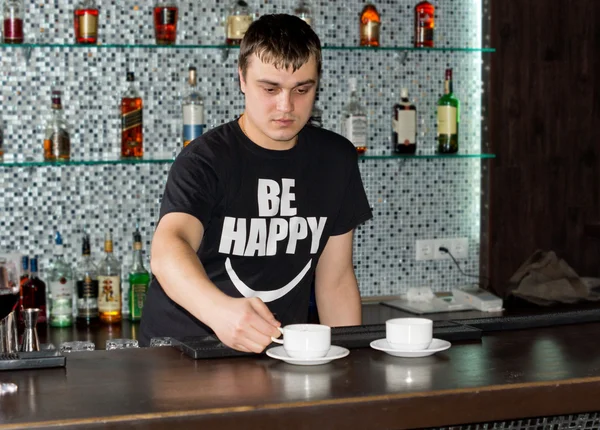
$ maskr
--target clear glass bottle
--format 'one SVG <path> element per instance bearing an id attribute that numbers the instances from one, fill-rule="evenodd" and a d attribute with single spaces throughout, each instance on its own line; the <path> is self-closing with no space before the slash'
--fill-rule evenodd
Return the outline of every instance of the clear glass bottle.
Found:
<path id="1" fill-rule="evenodd" d="M 381 21 L 380 15 L 373 4 L 367 3 L 364 7 L 361 13 L 359 22 L 360 26 L 360 46 L 379 46 L 380 44 L 379 40 Z"/>
<path id="2" fill-rule="evenodd" d="M 30 261 L 30 274 L 29 278 L 22 287 L 23 293 L 23 309 L 34 308 L 40 309 L 37 319 L 38 323 L 47 323 L 46 300 L 46 284 L 39 278 L 38 271 L 38 261 L 37 257 L 32 257 Z"/>
<path id="3" fill-rule="evenodd" d="M 76 43 L 81 44 L 96 44 L 98 40 L 98 23 L 99 11 L 94 0 L 81 0 L 77 5 L 74 11 L 74 30 Z"/>
<path id="4" fill-rule="evenodd" d="M 415 30 L 414 43 L 415 47 L 434 47 L 435 7 L 427 1 L 422 1 L 415 6 L 415 21 L 414 26 Z"/>
<path id="5" fill-rule="evenodd" d="M 141 96 L 135 85 L 135 76 L 133 72 L 127 72 L 127 77 L 128 87 L 122 96 L 121 103 L 121 157 L 126 158 L 142 158 L 144 153 L 143 148 L 143 101 Z"/>
<path id="6" fill-rule="evenodd" d="M 392 136 L 393 150 L 395 154 L 414 154 L 416 151 L 416 136 L 417 110 L 415 105 L 408 99 L 408 90 L 402 87 L 401 94 L 401 101 L 394 105 L 393 111 L 392 130 Z"/>
<path id="7" fill-rule="evenodd" d="M 308 25 L 314 28 L 314 17 L 312 13 L 312 9 L 309 0 L 298 0 L 297 6 L 294 10 L 294 15 L 305 21 Z"/>
<path id="8" fill-rule="evenodd" d="M 141 318 L 148 287 L 150 280 L 150 273 L 145 269 L 143 260 L 142 239 L 138 228 L 137 228 L 133 235 L 134 244 L 133 247 L 133 263 L 129 277 L 130 290 L 129 295 L 129 317 L 131 321 L 139 321 Z"/>
<path id="9" fill-rule="evenodd" d="M 354 144 L 359 154 L 364 154 L 367 149 L 367 133 L 368 125 L 366 109 L 361 104 L 357 94 L 357 78 L 348 78 L 350 97 L 348 103 L 344 108 L 342 113 L 341 134 Z"/>
<path id="10" fill-rule="evenodd" d="M 77 320 L 86 324 L 91 324 L 97 321 L 99 317 L 98 304 L 99 285 L 98 282 L 98 270 L 91 257 L 91 251 L 90 240 L 88 234 L 84 233 L 82 241 L 82 259 L 78 262 L 76 270 L 76 278 L 77 294 L 76 298 Z"/>
<path id="11" fill-rule="evenodd" d="M 56 232 L 54 254 L 54 258 L 51 263 L 48 277 L 50 302 L 49 303 L 50 312 L 49 321 L 50 325 L 54 327 L 67 327 L 72 325 L 73 321 L 73 304 L 74 282 L 72 269 L 63 257 L 63 241 L 59 232 Z"/>
<path id="12" fill-rule="evenodd" d="M 111 231 L 107 231 L 105 235 L 105 243 L 104 245 L 105 255 L 98 265 L 98 281 L 99 287 L 98 308 L 101 321 L 107 323 L 116 323 L 121 321 L 121 264 L 113 254 L 113 244 Z"/>
<path id="13" fill-rule="evenodd" d="M 4 0 L 2 9 L 3 13 L 3 43 L 10 44 L 21 44 L 24 40 L 24 30 L 23 26 L 25 9 L 23 0 Z"/>
<path id="14" fill-rule="evenodd" d="M 178 16 L 178 6 L 176 0 L 154 0 L 154 20 L 155 38 L 157 45 L 171 45 L 176 44 Z"/>
<path id="15" fill-rule="evenodd" d="M 453 92 L 453 70 L 449 68 L 445 71 L 444 94 L 439 100 L 437 104 L 437 152 L 442 154 L 453 153 L 457 153 L 459 149 L 459 133 L 460 111 L 460 102 Z"/>
<path id="16" fill-rule="evenodd" d="M 239 45 L 252 21 L 254 20 L 248 4 L 243 0 L 234 0 L 226 20 L 226 45 Z"/>
<path id="17" fill-rule="evenodd" d="M 51 116 L 47 123 L 45 132 L 44 143 L 44 161 L 66 161 L 70 160 L 70 139 L 69 126 L 64 117 L 62 106 L 62 92 L 59 90 L 52 90 L 52 101 Z"/>
<path id="18" fill-rule="evenodd" d="M 197 89 L 197 71 L 195 67 L 191 66 L 189 68 L 188 87 L 186 94 L 184 96 L 182 104 L 183 116 L 183 147 L 187 146 L 192 141 L 203 134 L 205 125 L 204 116 L 204 101 Z"/>

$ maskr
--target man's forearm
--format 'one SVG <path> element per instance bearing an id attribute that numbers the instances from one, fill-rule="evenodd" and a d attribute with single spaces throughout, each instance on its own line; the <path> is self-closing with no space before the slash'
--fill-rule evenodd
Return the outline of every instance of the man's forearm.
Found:
<path id="1" fill-rule="evenodd" d="M 169 297 L 205 324 L 211 313 L 226 296 L 210 281 L 203 266 L 194 251 L 184 240 L 174 237 L 162 240 L 160 247 L 153 247 L 151 262 L 152 271 Z"/>
<path id="2" fill-rule="evenodd" d="M 335 285 L 316 285 L 316 297 L 320 323 L 334 327 L 339 326 L 360 325 L 362 321 L 361 301 L 356 278 L 352 269 L 338 279 Z"/>

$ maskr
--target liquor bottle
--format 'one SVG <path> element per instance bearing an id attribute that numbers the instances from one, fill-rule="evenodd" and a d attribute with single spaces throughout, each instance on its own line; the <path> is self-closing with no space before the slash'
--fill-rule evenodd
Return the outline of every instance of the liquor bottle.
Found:
<path id="1" fill-rule="evenodd" d="M 313 104 L 313 109 L 312 107 L 311 115 L 308 122 L 311 125 L 318 128 L 322 128 L 323 126 L 322 118 L 323 116 L 323 111 L 315 104 Z"/>
<path id="2" fill-rule="evenodd" d="M 135 77 L 133 72 L 127 72 L 127 81 L 129 85 L 122 97 L 121 102 L 121 119 L 122 124 L 121 129 L 122 133 L 121 144 L 121 156 L 125 158 L 139 158 L 143 157 L 143 104 L 141 96 L 135 87 Z"/>
<path id="3" fill-rule="evenodd" d="M 29 256 L 21 256 L 21 275 L 19 281 L 19 301 L 17 311 L 18 316 L 17 320 L 21 322 L 22 320 L 22 316 L 20 311 L 23 307 L 24 299 L 24 285 L 28 282 L 30 278 L 29 265 Z"/>
<path id="4" fill-rule="evenodd" d="M 150 278 L 149 272 L 144 267 L 143 260 L 142 243 L 141 234 L 138 227 L 136 230 L 133 235 L 134 244 L 133 263 L 129 277 L 130 290 L 129 297 L 129 303 L 130 309 L 129 316 L 131 321 L 140 321 Z"/>
<path id="5" fill-rule="evenodd" d="M 234 0 L 226 21 L 226 45 L 239 45 L 252 21 L 253 21 L 252 15 L 249 7 L 246 1 L 242 0 Z"/>
<path id="6" fill-rule="evenodd" d="M 62 94 L 60 90 L 52 90 L 52 105 L 51 116 L 46 126 L 44 142 L 44 161 L 70 161 L 70 140 L 69 127 L 63 115 L 61 96 Z"/>
<path id="7" fill-rule="evenodd" d="M 23 0 L 4 0 L 3 11 L 3 42 L 7 44 L 19 44 L 23 43 L 24 39 L 23 21 L 25 8 Z"/>
<path id="8" fill-rule="evenodd" d="M 415 6 L 415 20 L 414 27 L 415 31 L 414 42 L 414 47 L 434 47 L 434 37 L 435 17 L 434 19 L 435 7 L 427 1 L 422 1 Z"/>
<path id="9" fill-rule="evenodd" d="M 308 0 L 299 0 L 297 5 L 294 11 L 294 15 L 305 21 L 308 25 L 314 28 L 314 19 L 310 3 Z"/>
<path id="10" fill-rule="evenodd" d="M 74 11 L 74 30 L 76 43 L 81 44 L 96 44 L 98 40 L 98 21 L 99 11 L 94 0 L 81 0 L 76 7 Z"/>
<path id="11" fill-rule="evenodd" d="M 113 256 L 113 247 L 112 234 L 106 231 L 104 249 L 106 254 L 98 266 L 98 282 L 99 286 L 98 307 L 100 320 L 107 323 L 116 323 L 121 321 L 121 269 L 119 261 Z"/>
<path id="12" fill-rule="evenodd" d="M 154 0 L 154 18 L 155 38 L 157 45 L 171 45 L 176 44 L 178 16 L 178 8 L 176 0 Z"/>
<path id="13" fill-rule="evenodd" d="M 356 78 L 349 78 L 349 82 L 350 98 L 348 103 L 344 108 L 342 117 L 341 134 L 354 144 L 359 154 L 364 154 L 367 149 L 367 127 L 368 127 L 366 111 L 360 103 L 357 94 L 357 82 Z"/>
<path id="14" fill-rule="evenodd" d="M 360 46 L 379 46 L 379 37 L 381 21 L 380 16 L 373 4 L 369 3 L 364 6 L 364 7 L 360 15 Z"/>
<path id="15" fill-rule="evenodd" d="M 394 153 L 399 154 L 414 154 L 416 151 L 416 129 L 417 113 L 416 106 L 409 101 L 407 88 L 402 88 L 401 93 L 401 100 L 398 104 L 394 105 L 393 120 L 393 129 L 392 138 Z"/>
<path id="16" fill-rule="evenodd" d="M 454 153 L 458 152 L 459 146 L 458 135 L 459 137 L 460 103 L 453 93 L 453 85 L 452 80 L 453 76 L 452 69 L 447 69 L 445 73 L 444 94 L 439 100 L 437 106 L 437 120 L 438 124 L 437 137 L 438 142 L 437 149 L 437 153 Z"/>
<path id="17" fill-rule="evenodd" d="M 47 319 L 46 308 L 46 284 L 38 277 L 38 262 L 37 257 L 32 257 L 30 261 L 31 272 L 29 278 L 22 287 L 23 293 L 23 309 L 36 308 L 40 309 L 38 317 L 38 323 L 46 323 Z"/>
<path id="18" fill-rule="evenodd" d="M 182 104 L 183 114 L 183 147 L 187 146 L 192 141 L 203 134 L 205 125 L 204 122 L 204 103 L 202 98 L 196 87 L 197 81 L 197 75 L 196 68 L 190 65 L 188 81 L 189 87 Z"/>
<path id="19" fill-rule="evenodd" d="M 98 320 L 99 315 L 98 308 L 98 296 L 99 292 L 98 275 L 98 270 L 91 257 L 91 250 L 89 236 L 84 232 L 82 244 L 82 257 L 77 266 L 76 273 L 77 299 L 76 297 L 77 313 L 77 320 L 87 324 L 90 324 Z"/>
<path id="20" fill-rule="evenodd" d="M 51 266 L 48 277 L 50 302 L 49 303 L 49 322 L 52 327 L 67 327 L 72 325 L 73 319 L 73 294 L 74 290 L 73 273 L 70 267 L 63 257 L 63 241 L 59 232 L 56 232 L 55 242 L 54 259 L 51 263 Z"/>

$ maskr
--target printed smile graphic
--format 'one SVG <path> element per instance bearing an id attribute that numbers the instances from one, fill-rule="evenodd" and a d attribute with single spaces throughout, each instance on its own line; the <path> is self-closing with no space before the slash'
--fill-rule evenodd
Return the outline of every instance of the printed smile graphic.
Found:
<path id="1" fill-rule="evenodd" d="M 227 258 L 225 262 L 225 267 L 228 274 L 234 285 L 243 296 L 247 298 L 253 297 L 257 297 L 266 303 L 274 301 L 286 295 L 296 287 L 310 269 L 312 262 L 312 258 L 297 276 L 286 285 L 276 290 L 266 291 L 256 291 L 247 286 L 239 277 L 232 267 L 230 258 Z"/>

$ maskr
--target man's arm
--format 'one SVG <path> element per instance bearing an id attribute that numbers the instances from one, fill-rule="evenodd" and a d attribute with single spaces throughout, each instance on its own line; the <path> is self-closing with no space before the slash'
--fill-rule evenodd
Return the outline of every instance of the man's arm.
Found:
<path id="1" fill-rule="evenodd" d="M 361 304 L 357 281 L 354 273 L 352 257 L 353 245 L 353 230 L 347 233 L 329 238 L 317 265 L 315 283 L 315 290 L 320 322 L 325 325 L 334 326 L 360 325 L 362 320 L 361 315 Z"/>
<path id="2" fill-rule="evenodd" d="M 151 265 L 152 271 L 169 297 L 201 321 L 213 329 L 223 343 L 233 348 L 247 352 L 260 352 L 271 343 L 271 336 L 278 337 L 280 333 L 277 329 L 279 325 L 265 304 L 259 298 L 239 299 L 230 297 L 220 291 L 208 277 L 196 254 L 204 233 L 202 223 L 193 216 L 183 213 L 169 213 L 162 218 L 153 237 L 151 253 Z"/>

